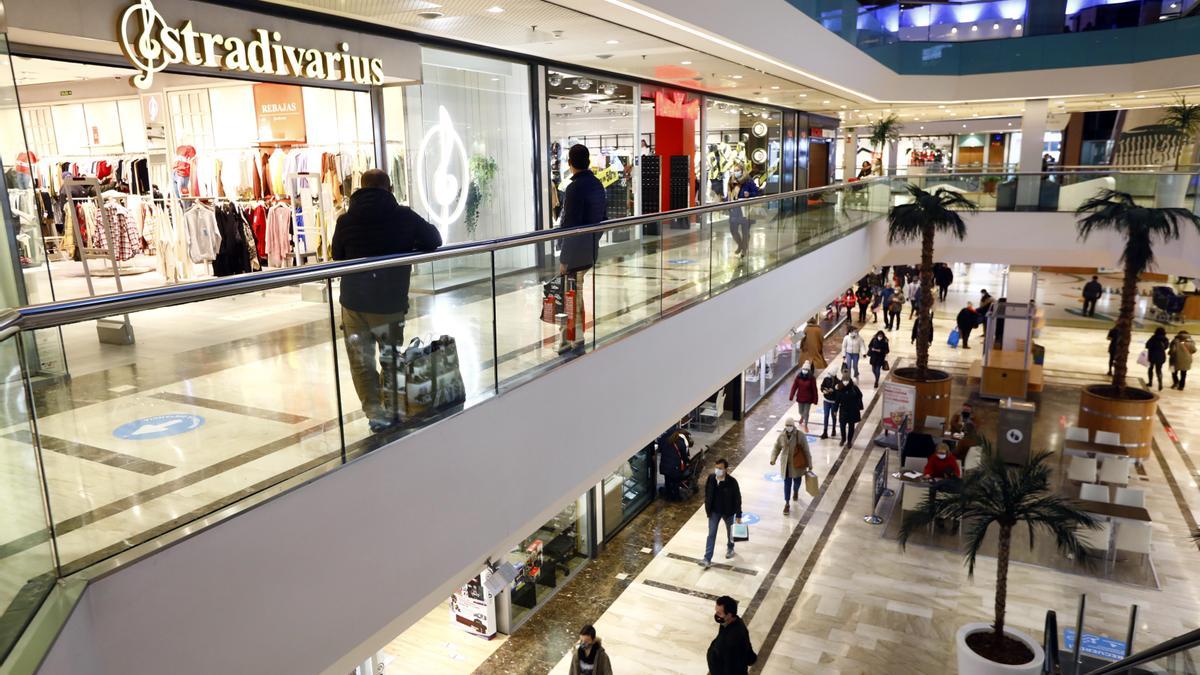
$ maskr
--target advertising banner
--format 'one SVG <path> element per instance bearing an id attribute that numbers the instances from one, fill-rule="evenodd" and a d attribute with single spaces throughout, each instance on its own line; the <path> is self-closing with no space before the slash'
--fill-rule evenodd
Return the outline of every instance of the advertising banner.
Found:
<path id="1" fill-rule="evenodd" d="M 907 415 L 909 421 L 907 427 L 904 431 L 911 431 L 915 409 L 916 395 L 916 388 L 910 385 L 900 384 L 889 380 L 884 383 L 882 395 L 882 424 L 889 430 L 896 431 Z"/>
<path id="2" fill-rule="evenodd" d="M 465 584 L 450 597 L 450 612 L 452 621 L 461 629 L 475 635 L 487 638 L 493 637 L 497 631 L 496 607 L 495 598 L 484 586 L 484 575 L 490 575 L 489 571 L 485 570 Z"/>
<path id="3" fill-rule="evenodd" d="M 306 130 L 302 90 L 301 86 L 273 83 L 259 83 L 252 86 L 256 114 L 259 142 L 264 144 L 275 143 L 306 143 Z"/>

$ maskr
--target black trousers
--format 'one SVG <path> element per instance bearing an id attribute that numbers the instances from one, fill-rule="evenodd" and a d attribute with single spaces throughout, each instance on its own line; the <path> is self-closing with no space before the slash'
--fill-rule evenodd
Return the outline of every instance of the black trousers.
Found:
<path id="1" fill-rule="evenodd" d="M 1083 305 L 1082 312 L 1084 316 L 1094 316 L 1097 302 L 1097 299 L 1089 299 L 1085 298 L 1083 301 Z"/>
<path id="2" fill-rule="evenodd" d="M 1172 370 L 1172 378 L 1173 386 L 1182 390 L 1186 382 L 1187 372 L 1186 370 Z"/>
<path id="3" fill-rule="evenodd" d="M 1147 384 L 1152 387 L 1155 374 L 1157 373 L 1159 389 L 1162 389 L 1163 383 L 1162 371 L 1163 365 L 1162 363 L 1151 363 L 1148 369 L 1148 373 Z"/>
<path id="4" fill-rule="evenodd" d="M 969 336 L 974 327 L 969 327 L 964 330 L 962 326 L 958 326 L 963 349 L 968 347 Z"/>
<path id="5" fill-rule="evenodd" d="M 866 323 L 866 316 L 869 305 L 859 304 L 859 323 Z"/>
<path id="6" fill-rule="evenodd" d="M 939 286 L 939 301 L 945 301 L 948 293 L 948 286 Z"/>
<path id="7" fill-rule="evenodd" d="M 846 444 L 850 444 L 853 440 L 854 433 L 857 422 L 848 421 L 843 418 L 840 423 L 843 439 Z"/>

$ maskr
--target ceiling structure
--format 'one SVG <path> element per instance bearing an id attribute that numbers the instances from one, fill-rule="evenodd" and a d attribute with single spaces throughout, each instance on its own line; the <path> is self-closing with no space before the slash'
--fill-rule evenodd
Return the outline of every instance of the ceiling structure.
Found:
<path id="1" fill-rule="evenodd" d="M 280 3 L 547 59 L 695 89 L 749 101 L 786 106 L 839 117 L 849 126 L 866 125 L 894 111 L 907 127 L 924 121 L 1021 117 L 1024 100 L 957 101 L 892 104 L 875 101 L 832 83 L 815 83 L 800 70 L 772 62 L 766 57 L 756 58 L 757 53 L 696 30 L 687 46 L 546 0 L 274 0 Z M 1186 91 L 1134 91 L 1094 96 L 1057 98 L 1050 101 L 1051 126 L 1065 124 L 1065 116 L 1072 112 L 1159 107 L 1175 100 L 1181 93 L 1200 101 L 1200 88 Z M 604 15 L 619 20 L 623 12 L 640 11 L 624 2 L 606 0 L 610 10 Z M 730 53 L 731 48 L 746 55 L 739 63 L 714 53 Z"/>

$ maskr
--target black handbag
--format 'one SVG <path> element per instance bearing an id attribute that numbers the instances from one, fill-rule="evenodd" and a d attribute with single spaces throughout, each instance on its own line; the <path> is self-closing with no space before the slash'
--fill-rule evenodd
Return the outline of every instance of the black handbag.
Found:
<path id="1" fill-rule="evenodd" d="M 882 370 L 886 371 L 890 370 L 890 368 L 889 364 L 886 360 L 882 362 Z"/>
<path id="2" fill-rule="evenodd" d="M 539 317 L 542 321 L 553 324 L 557 323 L 557 317 L 563 313 L 565 305 L 563 277 L 557 276 L 544 283 L 543 288 L 543 303 L 539 310 Z M 549 311 L 553 302 L 553 311 Z"/>

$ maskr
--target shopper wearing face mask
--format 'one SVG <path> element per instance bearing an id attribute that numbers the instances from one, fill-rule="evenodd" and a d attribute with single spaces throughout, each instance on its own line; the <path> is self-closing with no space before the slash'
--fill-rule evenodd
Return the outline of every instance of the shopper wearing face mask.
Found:
<path id="1" fill-rule="evenodd" d="M 865 348 L 863 341 L 858 331 L 854 326 L 850 326 L 842 343 L 842 348 L 845 356 L 845 360 L 853 373 L 854 380 L 858 380 L 859 375 L 858 365 L 861 354 Z"/>
<path id="2" fill-rule="evenodd" d="M 875 380 L 874 387 L 878 389 L 881 371 L 886 363 L 887 357 L 890 351 L 890 343 L 883 330 L 877 332 L 871 341 L 868 347 L 868 356 L 869 360 Z"/>
<path id="3" fill-rule="evenodd" d="M 770 462 L 773 467 L 782 454 L 783 463 L 780 469 L 783 479 L 785 503 L 783 511 L 784 515 L 790 514 L 790 501 L 797 500 L 801 485 L 806 475 L 813 474 L 812 470 L 813 462 L 806 434 L 798 430 L 794 419 L 788 419 L 785 423 L 785 428 L 776 440 Z"/>
<path id="4" fill-rule="evenodd" d="M 732 534 L 732 526 L 735 519 L 740 524 L 742 517 L 742 501 L 738 481 L 728 474 L 728 461 L 722 458 L 717 460 L 714 472 L 707 480 L 705 490 L 705 511 L 708 518 L 708 533 L 704 558 L 698 563 L 704 568 L 710 567 L 716 541 L 718 526 L 724 522 L 727 542 L 726 560 L 735 556 Z"/>
<path id="5" fill-rule="evenodd" d="M 935 452 L 928 459 L 923 472 L 926 477 L 934 481 L 930 489 L 929 498 L 931 504 L 936 503 L 938 491 L 958 493 L 961 489 L 961 469 L 958 459 L 950 453 L 947 444 L 939 443 L 936 447 Z"/>
<path id="6" fill-rule="evenodd" d="M 569 675 L 612 675 L 613 671 L 608 657 L 592 625 L 585 625 L 580 631 L 580 638 L 572 657 Z"/>
<path id="7" fill-rule="evenodd" d="M 843 367 L 838 395 L 838 408 L 843 438 L 842 444 L 849 448 L 852 444 L 856 425 L 861 419 L 861 412 L 863 408 L 863 394 L 857 385 L 851 380 L 849 372 Z"/>
<path id="8" fill-rule="evenodd" d="M 817 401 L 817 389 L 815 377 L 812 371 L 811 362 L 805 360 L 793 383 L 789 396 L 789 400 L 798 402 L 800 422 L 806 434 L 809 430 L 809 418 L 811 406 Z"/>
<path id="9" fill-rule="evenodd" d="M 830 371 L 823 379 L 820 388 L 823 401 L 823 430 L 820 439 L 827 439 L 830 423 L 832 418 L 833 437 L 837 439 L 838 419 L 838 400 L 840 385 L 839 378 Z"/>
<path id="10" fill-rule="evenodd" d="M 710 675 L 747 675 L 750 667 L 757 662 L 757 655 L 753 649 L 747 627 L 738 615 L 738 602 L 729 596 L 721 596 L 716 601 L 714 619 L 720 626 L 718 633 L 708 648 L 707 655 L 708 671 Z"/>

